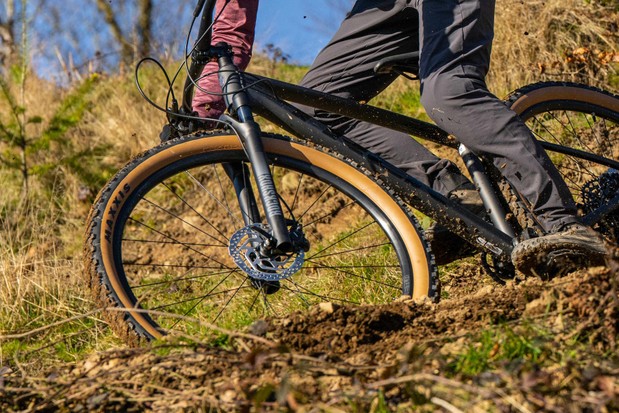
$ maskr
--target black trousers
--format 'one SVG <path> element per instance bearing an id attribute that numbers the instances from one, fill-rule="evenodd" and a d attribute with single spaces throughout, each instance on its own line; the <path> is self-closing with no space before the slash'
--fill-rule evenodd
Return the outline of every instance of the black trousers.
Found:
<path id="1" fill-rule="evenodd" d="M 305 86 L 359 101 L 369 101 L 394 81 L 397 75 L 376 75 L 373 71 L 374 65 L 385 57 L 420 50 L 421 102 L 429 116 L 442 128 L 474 152 L 489 155 L 505 176 L 529 202 L 533 211 L 548 232 L 576 219 L 574 201 L 558 172 L 523 122 L 496 97 L 488 91 L 484 80 L 489 68 L 493 36 L 495 0 L 358 0 L 331 41 L 319 54 L 301 84 Z M 359 121 L 314 110 L 313 116 L 328 124 L 335 132 L 344 135 L 376 153 L 441 193 L 446 194 L 467 184 L 467 180 L 451 162 L 438 158 L 408 135 Z"/>

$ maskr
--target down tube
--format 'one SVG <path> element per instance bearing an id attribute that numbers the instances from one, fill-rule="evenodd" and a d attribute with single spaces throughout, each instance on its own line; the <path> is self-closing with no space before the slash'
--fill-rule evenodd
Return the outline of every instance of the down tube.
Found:
<path id="1" fill-rule="evenodd" d="M 298 137 L 335 150 L 380 176 L 406 201 L 425 214 L 480 248 L 506 261 L 510 259 L 513 247 L 512 238 L 458 204 L 442 195 L 386 161 L 349 140 L 335 135 L 324 125 L 293 106 L 254 89 L 246 91 L 250 97 L 253 111 Z"/>

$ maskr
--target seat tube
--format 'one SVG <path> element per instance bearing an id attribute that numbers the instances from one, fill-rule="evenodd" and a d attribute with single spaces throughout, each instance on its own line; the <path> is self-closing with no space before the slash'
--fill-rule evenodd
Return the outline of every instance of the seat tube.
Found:
<path id="1" fill-rule="evenodd" d="M 243 89 L 238 71 L 232 60 L 230 51 L 226 50 L 218 59 L 219 67 L 219 79 L 227 106 L 232 112 L 237 114 L 239 122 L 228 119 L 239 134 L 250 162 L 253 174 L 265 212 L 267 221 L 272 229 L 272 234 L 275 239 L 275 245 L 269 246 L 285 252 L 289 251 L 292 245 L 280 202 L 275 187 L 268 161 L 261 138 L 261 131 L 259 125 L 254 121 L 247 96 Z"/>
<path id="2" fill-rule="evenodd" d="M 494 192 L 492 184 L 489 178 L 485 172 L 485 170 L 477 156 L 471 152 L 468 148 L 461 144 L 458 149 L 461 156 L 475 184 L 479 190 L 480 196 L 493 224 L 503 232 L 513 238 L 516 236 L 514 231 L 505 218 L 506 212 Z"/>

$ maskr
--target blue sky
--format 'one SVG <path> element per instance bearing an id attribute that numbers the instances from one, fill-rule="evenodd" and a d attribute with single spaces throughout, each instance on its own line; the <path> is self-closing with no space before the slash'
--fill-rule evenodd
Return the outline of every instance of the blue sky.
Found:
<path id="1" fill-rule="evenodd" d="M 291 61 L 300 64 L 310 64 L 318 52 L 328 41 L 336 30 L 351 0 L 261 0 L 260 5 L 256 30 L 256 42 L 255 49 L 258 53 L 265 44 L 273 43 L 291 57 Z"/>
<path id="2" fill-rule="evenodd" d="M 79 68 L 94 61 L 95 70 L 115 67 L 118 54 L 110 35 L 109 28 L 97 11 L 94 0 L 47 0 L 46 6 L 58 14 L 45 10 L 35 14 L 34 0 L 30 4 L 32 15 L 37 15 L 29 32 L 32 58 L 36 69 L 44 78 L 57 79 L 63 76 L 59 63 L 57 51 L 61 53 L 66 62 L 73 61 Z M 272 43 L 290 57 L 291 62 L 308 66 L 337 29 L 343 17 L 352 4 L 354 0 L 261 0 L 256 31 L 255 51 L 260 52 L 267 44 Z M 155 1 L 157 17 L 155 24 L 155 32 L 168 43 L 172 55 L 183 50 L 186 31 L 189 27 L 192 1 L 173 3 L 168 0 Z M 120 22 L 126 32 L 135 24 L 134 3 L 117 0 L 109 0 L 121 18 Z M 101 51 L 104 58 L 100 63 L 94 58 L 97 51 Z M 60 27 L 54 24 L 56 16 L 60 19 Z M 0 16 L 5 11 L 0 1 Z M 161 10 L 170 10 L 169 14 L 163 15 Z"/>

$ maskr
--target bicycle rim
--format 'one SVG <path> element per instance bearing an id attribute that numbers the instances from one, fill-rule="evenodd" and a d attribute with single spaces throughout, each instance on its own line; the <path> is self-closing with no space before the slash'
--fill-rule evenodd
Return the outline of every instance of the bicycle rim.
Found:
<path id="1" fill-rule="evenodd" d="M 619 98 L 606 92 L 583 85 L 573 84 L 542 83 L 527 87 L 515 92 L 510 99 L 511 106 L 522 118 L 538 140 L 542 142 L 547 152 L 568 186 L 579 208 L 579 213 L 585 216 L 592 213 L 616 196 L 619 189 L 619 173 L 614 173 L 619 167 Z M 616 212 L 601 220 L 590 222 L 616 241 L 619 224 L 619 214 Z"/>
<path id="2" fill-rule="evenodd" d="M 362 173 L 321 152 L 282 140 L 266 139 L 265 144 L 270 154 L 272 172 L 288 218 L 300 223 L 311 246 L 304 256 L 302 268 L 294 274 L 275 282 L 259 280 L 250 277 L 235 264 L 228 250 L 232 237 L 245 227 L 232 185 L 221 166 L 221 162 L 243 162 L 245 157 L 236 136 L 211 136 L 170 145 L 136 162 L 121 175 L 100 203 L 101 220 L 94 225 L 95 251 L 101 256 L 97 274 L 110 292 L 114 304 L 131 309 L 126 315 L 138 334 L 152 339 L 172 330 L 188 336 L 209 334 L 220 329 L 238 329 L 258 319 L 273 316 L 280 317 L 322 302 L 341 304 L 372 304 L 388 302 L 403 294 L 418 296 L 436 294 L 436 276 L 427 247 L 414 220 L 402 206 Z"/>

